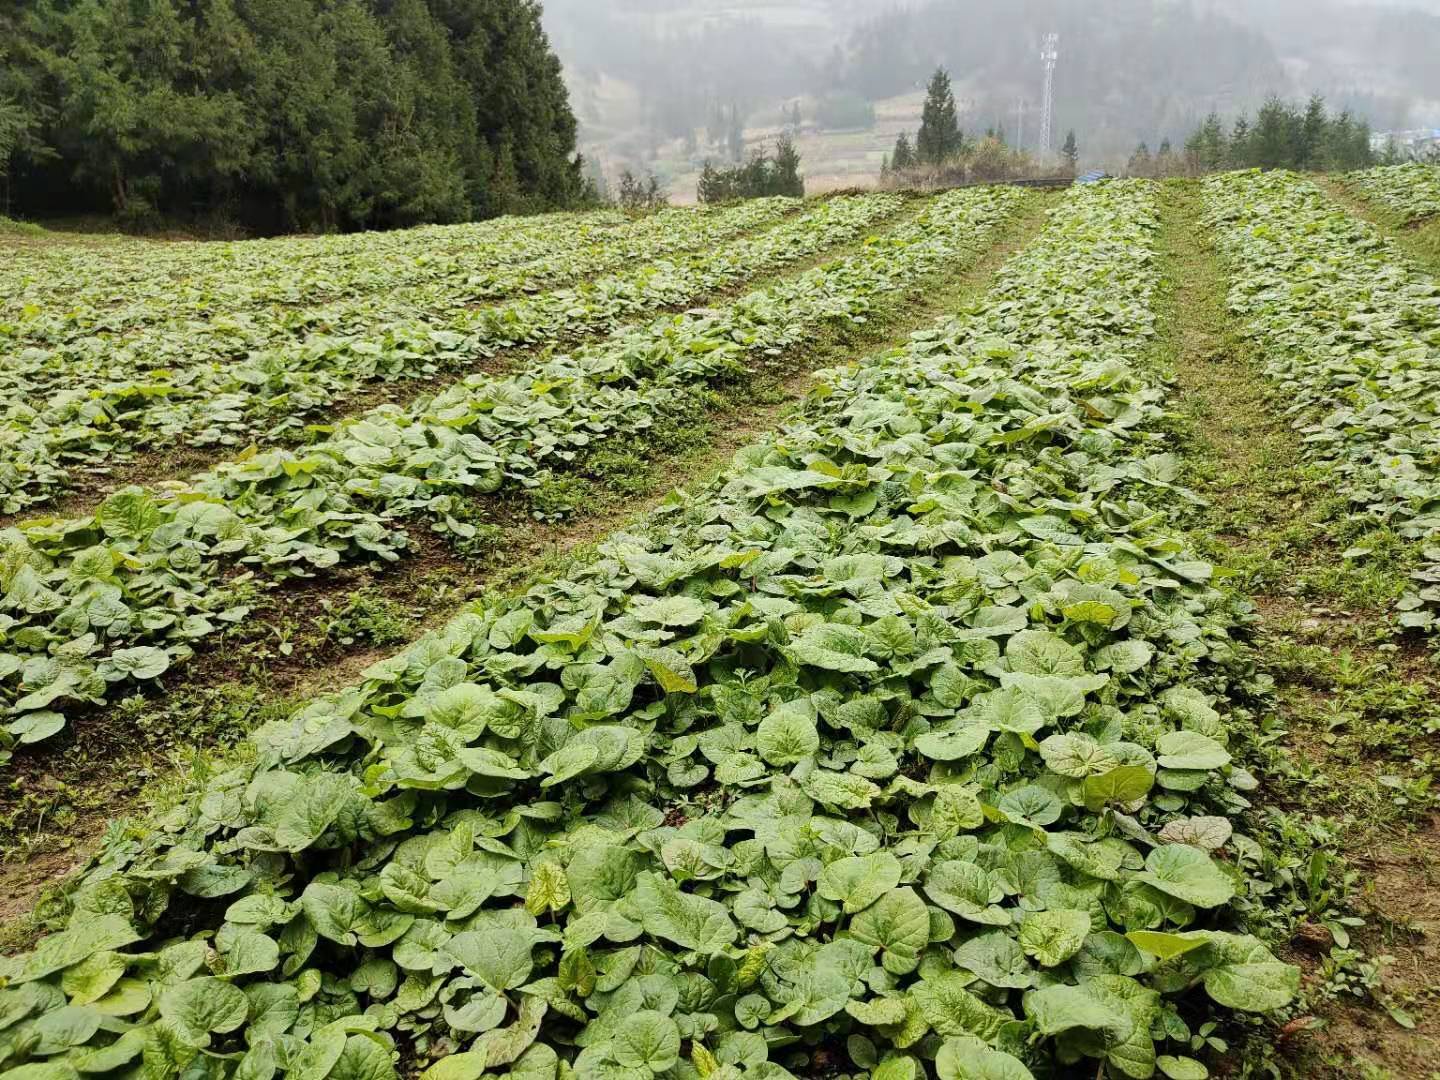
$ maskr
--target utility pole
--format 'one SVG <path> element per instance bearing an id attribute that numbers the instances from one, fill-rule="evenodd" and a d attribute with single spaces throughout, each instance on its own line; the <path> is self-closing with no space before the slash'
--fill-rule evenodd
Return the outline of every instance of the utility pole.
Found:
<path id="1" fill-rule="evenodd" d="M 1017 103 L 1017 110 L 1018 127 L 1016 147 L 1019 151 L 1023 152 L 1025 148 L 1025 120 L 1027 109 L 1027 102 L 1022 97 Z"/>
<path id="2" fill-rule="evenodd" d="M 1053 103 L 1054 91 L 1054 74 L 1058 61 L 1059 54 L 1058 49 L 1059 36 L 1055 33 L 1048 33 L 1045 38 L 1041 54 L 1044 71 L 1044 86 L 1039 155 L 1041 162 L 1049 160 L 1052 148 Z"/>

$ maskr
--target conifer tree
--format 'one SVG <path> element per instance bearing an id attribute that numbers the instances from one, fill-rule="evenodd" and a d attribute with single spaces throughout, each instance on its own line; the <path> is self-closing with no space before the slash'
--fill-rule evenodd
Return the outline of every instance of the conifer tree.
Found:
<path id="1" fill-rule="evenodd" d="M 908 133 L 902 131 L 897 140 L 890 161 L 890 168 L 897 173 L 904 173 L 914 168 L 917 163 L 915 155 Z"/>
<path id="2" fill-rule="evenodd" d="M 1079 150 L 1078 143 L 1075 131 L 1073 129 L 1068 132 L 1061 149 L 1061 156 L 1067 162 L 1067 167 L 1072 175 L 1076 174 L 1078 170 Z"/>
<path id="3" fill-rule="evenodd" d="M 133 221 L 224 210 L 258 231 L 375 227 L 468 219 L 516 209 L 546 209 L 576 204 L 585 189 L 575 148 L 576 121 L 535 0 L 86 0 L 73 3 L 46 1 L 15 18 L 0 9 L 0 102 L 15 97 L 25 118 L 11 149 L 9 170 L 18 209 L 33 214 L 111 211 Z"/>
<path id="4" fill-rule="evenodd" d="M 957 110 L 949 76 L 944 68 L 937 68 L 930 81 L 922 113 L 922 122 L 916 140 L 915 151 L 919 164 L 940 165 L 962 150 L 962 134 L 959 128 Z"/>

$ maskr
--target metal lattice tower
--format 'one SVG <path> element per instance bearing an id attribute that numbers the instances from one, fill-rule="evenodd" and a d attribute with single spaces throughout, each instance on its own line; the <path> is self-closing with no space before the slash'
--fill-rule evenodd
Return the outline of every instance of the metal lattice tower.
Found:
<path id="1" fill-rule="evenodd" d="M 1052 149 L 1054 74 L 1059 58 L 1058 48 L 1059 36 L 1055 33 L 1050 33 L 1045 36 L 1041 56 L 1045 71 L 1039 154 L 1041 160 L 1049 159 Z"/>

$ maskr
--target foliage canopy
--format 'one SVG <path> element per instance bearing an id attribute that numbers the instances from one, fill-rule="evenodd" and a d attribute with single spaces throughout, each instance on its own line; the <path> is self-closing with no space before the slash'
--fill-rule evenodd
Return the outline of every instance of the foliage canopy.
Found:
<path id="1" fill-rule="evenodd" d="M 574 158 L 576 123 L 534 0 L 79 0 L 44 0 L 0 19 L 5 62 L 0 99 L 16 117 L 0 122 L 12 141 L 11 179 L 16 207 L 34 215 L 111 211 L 137 224 L 157 215 L 230 219 L 264 231 L 374 227 L 463 220 L 567 206 L 581 195 L 580 165 Z"/>

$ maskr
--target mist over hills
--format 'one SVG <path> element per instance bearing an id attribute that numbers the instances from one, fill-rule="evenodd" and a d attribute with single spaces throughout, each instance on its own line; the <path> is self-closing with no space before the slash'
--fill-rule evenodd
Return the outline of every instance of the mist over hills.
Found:
<path id="1" fill-rule="evenodd" d="M 873 0 L 547 0 L 545 23 L 565 66 L 586 151 L 610 167 L 652 169 L 681 186 L 699 159 L 720 153 L 726 111 L 742 116 L 751 145 L 780 130 L 783 109 L 801 101 L 808 165 L 838 184 L 870 174 L 918 107 L 918 89 L 937 64 L 950 68 L 969 131 L 1003 128 L 1010 139 L 1036 139 L 1041 92 L 1040 42 L 1047 31 L 1061 34 L 1061 58 L 1056 77 L 1056 132 L 1076 129 L 1087 164 L 1121 163 L 1139 141 L 1180 140 L 1212 108 L 1228 116 L 1252 108 L 1270 94 L 1297 97 L 1321 91 L 1334 109 L 1349 108 L 1381 130 L 1440 122 L 1440 0 L 1089 0 L 918 0 L 878 3 Z M 876 122 L 847 125 L 839 149 L 819 139 L 833 115 L 852 115 L 856 97 L 876 106 Z"/>

